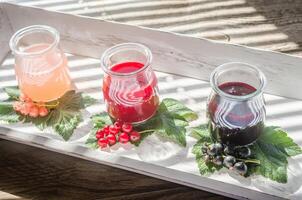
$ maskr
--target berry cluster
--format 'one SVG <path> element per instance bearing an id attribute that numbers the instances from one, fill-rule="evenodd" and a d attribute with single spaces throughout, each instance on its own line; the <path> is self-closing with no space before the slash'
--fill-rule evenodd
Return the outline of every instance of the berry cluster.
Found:
<path id="1" fill-rule="evenodd" d="M 119 142 L 124 144 L 129 142 L 135 142 L 139 141 L 141 137 L 140 133 L 134 130 L 133 129 L 132 125 L 128 123 L 124 123 L 116 122 L 112 125 L 107 125 L 105 126 L 101 129 L 97 130 L 96 135 L 97 141 L 98 139 L 98 144 L 100 148 L 105 148 L 109 146 L 107 145 L 111 146 Z"/>
<path id="2" fill-rule="evenodd" d="M 15 101 L 13 104 L 13 109 L 23 115 L 28 116 L 35 118 L 39 116 L 42 117 L 46 116 L 49 112 L 47 108 L 45 107 L 44 103 L 37 103 L 33 102 L 31 98 L 30 98 L 24 94 L 21 94 L 19 98 L 19 101 Z"/>
<path id="3" fill-rule="evenodd" d="M 226 146 L 222 144 L 218 143 L 210 144 L 210 145 L 206 143 L 202 146 L 202 152 L 206 163 L 212 163 L 218 166 L 224 166 L 229 169 L 233 170 L 244 177 L 247 174 L 248 168 L 246 164 L 248 162 L 252 162 L 257 163 L 257 161 L 251 160 L 246 160 L 251 157 L 251 152 L 250 148 L 246 146 L 240 147 L 234 147 Z"/>

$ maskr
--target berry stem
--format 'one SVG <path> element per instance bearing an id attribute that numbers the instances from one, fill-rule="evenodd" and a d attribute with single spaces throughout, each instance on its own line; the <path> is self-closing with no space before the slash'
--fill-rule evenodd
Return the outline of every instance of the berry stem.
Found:
<path id="1" fill-rule="evenodd" d="M 250 163 L 259 164 L 260 166 L 260 163 L 261 165 L 260 160 L 254 159 L 246 159 L 234 158 L 239 161 L 244 161 L 246 163 Z M 227 156 L 223 155 L 221 156 L 224 158 Z"/>
<path id="2" fill-rule="evenodd" d="M 155 129 L 151 129 L 142 131 L 138 132 L 141 134 L 143 133 L 154 132 L 157 130 Z"/>
<path id="3" fill-rule="evenodd" d="M 260 160 L 252 159 L 246 159 L 248 160 L 236 158 L 236 160 L 243 161 L 246 163 L 250 163 L 259 164 L 260 166 Z"/>
<path id="4" fill-rule="evenodd" d="M 55 101 L 57 102 L 54 104 L 45 104 L 45 107 L 50 108 L 54 108 L 58 106 L 59 105 L 59 101 Z"/>

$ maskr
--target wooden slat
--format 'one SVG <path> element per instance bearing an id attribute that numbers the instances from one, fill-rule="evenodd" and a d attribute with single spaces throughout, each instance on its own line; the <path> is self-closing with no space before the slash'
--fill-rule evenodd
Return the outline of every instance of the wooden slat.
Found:
<path id="1" fill-rule="evenodd" d="M 0 199 L 18 199 L 22 198 L 33 199 L 71 199 L 75 200 L 80 199 L 90 200 L 91 199 L 114 200 L 136 200 L 143 199 L 147 200 L 158 199 L 164 200 L 181 199 L 192 200 L 196 199 L 211 200 L 228 200 L 229 198 L 171 183 L 161 180 L 115 168 L 60 154 L 4 140 L 0 140 L 0 187 L 4 194 L 0 192 Z M 10 193 L 15 195 L 8 195 Z"/>
<path id="2" fill-rule="evenodd" d="M 264 72 L 268 79 L 267 93 L 283 96 L 291 98 L 302 99 L 302 93 L 298 93 L 292 88 L 302 87 L 302 59 L 298 57 L 290 56 L 278 53 L 250 48 L 243 46 L 229 44 L 211 41 L 204 39 L 194 38 L 181 35 L 122 24 L 98 20 L 85 17 L 75 17 L 71 15 L 54 12 L 46 12 L 42 9 L 37 9 L 13 5 L 4 2 L 4 6 L 13 25 L 14 31 L 22 27 L 33 24 L 48 24 L 58 29 L 62 35 L 62 45 L 65 51 L 76 54 L 98 58 L 106 48 L 115 44 L 123 42 L 137 42 L 145 44 L 150 47 L 154 55 L 154 63 L 153 67 L 157 70 L 170 73 L 187 76 L 203 80 L 208 80 L 211 72 L 217 66 L 226 62 L 234 61 L 245 62 L 257 66 Z M 60 20 L 56 20 L 57 17 L 65 21 L 63 24 Z"/>

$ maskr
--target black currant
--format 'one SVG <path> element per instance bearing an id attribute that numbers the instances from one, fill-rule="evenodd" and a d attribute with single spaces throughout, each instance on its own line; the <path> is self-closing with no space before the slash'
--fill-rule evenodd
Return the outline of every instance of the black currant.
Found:
<path id="1" fill-rule="evenodd" d="M 239 174 L 243 176 L 246 175 L 247 171 L 247 169 L 248 169 L 246 164 L 243 162 L 238 162 L 233 166 L 233 170 Z"/>
<path id="2" fill-rule="evenodd" d="M 208 149 L 207 152 L 209 155 L 214 156 L 215 156 L 222 153 L 223 146 L 219 143 L 214 143 L 216 144 L 211 144 Z"/>
<path id="3" fill-rule="evenodd" d="M 204 155 L 204 159 L 205 163 L 210 163 L 211 161 L 211 157 L 208 155 Z"/>
<path id="4" fill-rule="evenodd" d="M 224 154 L 227 155 L 233 155 L 234 156 L 235 155 L 235 151 L 233 147 L 229 146 L 226 146 L 224 149 Z"/>
<path id="5" fill-rule="evenodd" d="M 233 156 L 228 155 L 228 156 L 225 157 L 223 161 L 224 166 L 226 166 L 228 168 L 233 167 L 236 162 L 236 158 Z"/>
<path id="6" fill-rule="evenodd" d="M 223 157 L 221 156 L 215 156 L 212 161 L 215 165 L 221 166 L 223 163 Z"/>
<path id="7" fill-rule="evenodd" d="M 212 156 L 215 156 L 217 154 L 217 150 L 215 146 L 213 145 L 215 144 L 211 144 L 207 150 L 207 153 Z"/>
<path id="8" fill-rule="evenodd" d="M 244 146 L 242 147 L 236 148 L 237 155 L 241 158 L 247 158 L 251 156 L 251 151 L 249 147 Z"/>
<path id="9" fill-rule="evenodd" d="M 203 154 L 206 154 L 208 149 L 206 146 L 202 146 L 201 149 Z"/>
<path id="10" fill-rule="evenodd" d="M 214 146 L 216 148 L 217 154 L 221 154 L 223 150 L 223 145 L 219 143 L 215 143 Z"/>

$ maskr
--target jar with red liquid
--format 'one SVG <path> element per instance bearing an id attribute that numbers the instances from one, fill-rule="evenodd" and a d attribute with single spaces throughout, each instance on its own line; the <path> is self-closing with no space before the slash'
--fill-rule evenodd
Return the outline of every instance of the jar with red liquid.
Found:
<path id="1" fill-rule="evenodd" d="M 243 146 L 251 144 L 256 141 L 258 137 L 262 134 L 266 115 L 265 102 L 263 95 L 263 90 L 266 84 L 266 79 L 263 73 L 256 67 L 243 63 L 237 63 L 233 62 L 233 63 L 224 64 L 216 68 L 211 75 L 210 84 L 211 82 L 212 91 L 208 99 L 207 110 L 207 116 L 209 123 L 209 128 L 213 139 L 226 145 L 235 146 Z"/>
<path id="2" fill-rule="evenodd" d="M 112 47 L 105 51 L 101 58 L 101 65 L 105 73 L 103 81 L 103 94 L 109 116 L 117 121 L 132 123 L 141 123 L 151 118 L 155 114 L 159 104 L 159 100 L 157 84 L 157 79 L 154 72 L 151 67 L 152 57 L 151 51 L 146 46 L 135 43 L 124 43 Z"/>

